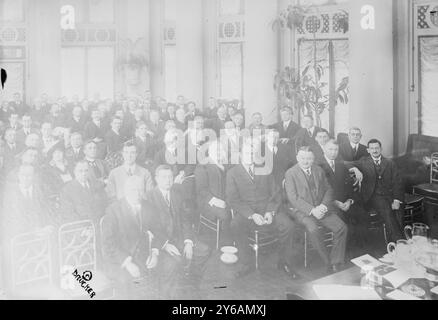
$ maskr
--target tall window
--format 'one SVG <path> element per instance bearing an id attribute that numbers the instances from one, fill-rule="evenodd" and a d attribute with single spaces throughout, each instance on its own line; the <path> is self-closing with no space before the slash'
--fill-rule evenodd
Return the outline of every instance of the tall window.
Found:
<path id="1" fill-rule="evenodd" d="M 243 96 L 243 52 L 244 30 L 244 23 L 243 19 L 244 9 L 244 2 L 241 0 L 221 0 L 219 2 L 218 41 L 218 50 L 219 54 L 218 58 L 219 78 L 219 94 L 221 98 L 228 100 L 242 100 Z"/>
<path id="2" fill-rule="evenodd" d="M 62 0 L 61 5 L 72 5 L 75 10 L 75 18 L 76 26 L 75 30 L 63 31 L 62 37 L 61 60 L 61 85 L 62 95 L 70 98 L 71 96 L 76 94 L 81 98 L 86 98 L 91 99 L 95 94 L 99 94 L 101 98 L 113 98 L 114 92 L 115 39 L 116 40 L 114 24 L 114 0 Z"/>

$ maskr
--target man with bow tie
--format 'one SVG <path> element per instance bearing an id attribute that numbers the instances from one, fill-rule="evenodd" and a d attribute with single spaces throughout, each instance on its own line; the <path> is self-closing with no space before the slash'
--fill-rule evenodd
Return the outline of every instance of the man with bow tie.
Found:
<path id="1" fill-rule="evenodd" d="M 141 177 L 133 175 L 126 179 L 123 186 L 124 192 L 124 196 L 113 203 L 107 208 L 105 216 L 101 219 L 102 233 L 102 242 L 103 256 L 108 276 L 119 284 L 122 298 L 141 298 L 136 296 L 135 287 L 135 282 L 141 278 L 159 271 L 157 265 L 161 259 L 160 248 L 152 240 L 156 235 L 151 233 L 148 223 L 150 213 L 146 207 L 143 198 L 143 193 L 144 183 Z M 173 272 L 175 268 L 170 268 Z"/>
<path id="2" fill-rule="evenodd" d="M 326 266 L 329 273 L 334 273 L 340 271 L 345 261 L 345 252 L 348 228 L 344 222 L 335 214 L 336 210 L 333 206 L 334 196 L 334 191 L 327 179 L 324 170 L 320 167 L 314 164 L 315 157 L 310 147 L 301 147 L 297 155 L 298 164 L 286 172 L 285 181 L 285 188 L 291 209 L 291 214 L 295 221 L 304 227 L 309 236 L 313 246 L 318 252 Z M 318 225 L 322 225 L 334 233 L 333 245 L 329 254 L 323 239 L 323 232 L 319 229 Z"/>
<path id="3" fill-rule="evenodd" d="M 242 268 L 238 272 L 237 276 L 242 277 L 254 271 L 255 266 L 251 258 L 251 250 L 249 243 L 248 236 L 253 235 L 256 230 L 263 233 L 274 234 L 279 238 L 279 257 L 277 266 L 291 277 L 296 278 L 297 276 L 294 270 L 293 257 L 294 253 L 293 248 L 293 232 L 294 228 L 293 223 L 289 217 L 280 208 L 282 202 L 280 188 L 274 181 L 272 175 L 268 175 L 260 172 L 259 168 L 254 165 L 254 158 L 258 144 L 251 141 L 245 141 L 241 148 L 241 155 L 240 164 L 236 165 L 228 171 L 226 181 L 226 202 L 234 212 L 231 227 L 237 245 Z"/>
<path id="4" fill-rule="evenodd" d="M 355 166 L 363 173 L 363 180 L 361 183 L 361 193 L 363 200 L 367 207 L 374 209 L 381 215 L 389 232 L 389 241 L 396 241 L 403 238 L 402 225 L 402 219 L 404 196 L 404 190 L 397 166 L 393 161 L 382 156 L 382 144 L 378 139 L 373 139 L 368 142 L 368 150 L 369 156 L 351 163 L 351 165 Z"/>
<path id="5" fill-rule="evenodd" d="M 191 213 L 187 211 L 184 204 L 184 200 L 178 192 L 173 188 L 174 182 L 174 175 L 171 167 L 167 165 L 159 165 L 155 171 L 155 175 L 156 187 L 151 190 L 147 193 L 146 212 L 148 212 L 148 225 L 154 236 L 152 242 L 152 246 L 160 249 L 160 258 L 158 269 L 161 270 L 161 278 L 165 284 L 161 289 L 166 297 L 170 298 L 174 295 L 175 284 L 178 279 L 178 272 L 174 272 L 177 265 L 178 271 L 184 271 L 195 280 L 201 280 L 204 265 L 209 254 L 209 250 L 208 246 L 198 241 L 195 236 L 190 217 Z"/>

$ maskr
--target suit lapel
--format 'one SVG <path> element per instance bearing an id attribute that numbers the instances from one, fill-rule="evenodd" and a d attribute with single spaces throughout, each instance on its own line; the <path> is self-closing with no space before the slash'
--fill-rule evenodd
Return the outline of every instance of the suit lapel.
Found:
<path id="1" fill-rule="evenodd" d="M 388 160 L 382 156 L 381 159 L 381 166 L 382 174 L 384 173 L 388 165 Z"/>

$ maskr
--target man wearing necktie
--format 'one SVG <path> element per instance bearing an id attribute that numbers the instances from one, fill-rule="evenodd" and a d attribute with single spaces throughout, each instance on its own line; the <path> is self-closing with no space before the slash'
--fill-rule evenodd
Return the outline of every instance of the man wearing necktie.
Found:
<path id="1" fill-rule="evenodd" d="M 195 235 L 191 220 L 192 212 L 187 212 L 183 199 L 178 191 L 173 188 L 174 184 L 174 175 L 171 167 L 167 165 L 159 165 L 155 171 L 155 179 L 157 186 L 147 193 L 146 210 L 148 214 L 148 225 L 151 231 L 154 235 L 153 246 L 160 249 L 160 259 L 158 267 L 160 271 L 160 276 L 165 284 L 161 288 L 163 295 L 168 298 L 172 298 L 175 292 L 175 285 L 178 278 L 178 273 L 175 268 L 180 270 L 185 269 L 190 276 L 199 281 L 201 280 L 204 266 L 209 254 L 209 249 L 207 245 L 202 243 L 195 239 Z"/>
<path id="2" fill-rule="evenodd" d="M 342 268 L 345 261 L 345 251 L 348 229 L 346 225 L 336 214 L 336 210 L 334 206 L 334 190 L 328 181 L 324 170 L 320 167 L 314 164 L 314 155 L 310 147 L 302 147 L 299 151 L 297 157 L 298 164 L 286 172 L 285 181 L 285 187 L 291 210 L 292 217 L 305 228 L 313 245 L 317 250 L 327 267 L 328 273 L 337 272 Z M 319 225 L 323 226 L 333 232 L 333 245 L 329 254 L 323 239 L 323 232 L 318 227 Z"/>
<path id="3" fill-rule="evenodd" d="M 366 249 L 367 233 L 367 220 L 368 215 L 364 207 L 361 199 L 359 193 L 354 191 L 353 186 L 359 184 L 351 175 L 347 167 L 344 162 L 338 159 L 339 149 L 338 143 L 334 140 L 329 140 L 324 147 L 324 161 L 318 163 L 325 172 L 328 181 L 334 190 L 334 205 L 337 209 L 337 213 L 348 226 L 349 234 L 347 244 L 347 252 L 351 258 L 364 254 Z"/>
<path id="4" fill-rule="evenodd" d="M 124 197 L 114 202 L 107 208 L 105 216 L 101 219 L 103 244 L 102 242 L 103 255 L 107 268 L 107 275 L 119 284 L 123 297 L 128 299 L 133 298 L 145 298 L 136 296 L 136 283 L 140 278 L 150 274 L 152 275 L 150 286 L 155 289 L 159 282 L 154 280 L 160 272 L 157 266 L 161 259 L 160 248 L 155 245 L 152 239 L 156 236 L 150 230 L 148 223 L 148 215 L 151 213 L 146 209 L 143 197 L 143 180 L 137 176 L 131 176 L 125 181 L 124 190 Z"/>
<path id="5" fill-rule="evenodd" d="M 317 144 L 316 140 L 315 140 L 317 133 L 321 131 L 323 129 L 314 125 L 314 119 L 312 115 L 308 114 L 303 116 L 302 121 L 303 128 L 297 133 L 296 146 L 296 150 L 299 150 L 301 147 L 306 146 L 313 146 Z"/>
<path id="6" fill-rule="evenodd" d="M 363 174 L 363 180 L 361 183 L 361 195 L 366 206 L 377 211 L 381 216 L 389 233 L 388 237 L 390 241 L 396 241 L 403 238 L 402 223 L 404 195 L 404 191 L 397 166 L 393 161 L 382 156 L 382 144 L 378 139 L 373 139 L 368 142 L 368 148 L 369 156 L 353 162 L 349 165 L 357 167 Z"/>
<path id="7" fill-rule="evenodd" d="M 340 157 L 345 161 L 350 162 L 359 160 L 363 157 L 368 157 L 369 155 L 366 146 L 360 143 L 362 136 L 361 130 L 356 127 L 352 127 L 349 131 L 348 136 L 348 140 L 341 142 L 340 140 L 339 151 Z"/>
<path id="8" fill-rule="evenodd" d="M 231 226 L 238 249 L 238 253 L 242 268 L 238 272 L 237 277 L 243 277 L 255 270 L 255 265 L 251 257 L 251 252 L 249 244 L 248 236 L 253 236 L 256 230 L 263 233 L 276 235 L 279 239 L 280 246 L 277 267 L 287 273 L 289 277 L 296 278 L 294 253 L 293 244 L 293 237 L 294 225 L 292 221 L 281 208 L 282 200 L 282 195 L 280 187 L 274 180 L 273 176 L 254 166 L 254 157 L 257 151 L 256 145 L 250 142 L 246 142 L 242 145 L 240 164 L 236 165 L 228 171 L 226 181 L 226 201 L 234 213 Z"/>

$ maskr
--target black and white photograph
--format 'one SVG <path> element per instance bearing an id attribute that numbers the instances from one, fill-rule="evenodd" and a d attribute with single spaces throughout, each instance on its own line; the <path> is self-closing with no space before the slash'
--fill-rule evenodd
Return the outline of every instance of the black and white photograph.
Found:
<path id="1" fill-rule="evenodd" d="M 167 309 L 156 310 L 166 318 L 252 317 L 270 319 L 282 313 L 268 304 L 280 300 L 288 304 L 306 300 L 438 300 L 438 0 L 0 0 L 0 300 L 117 300 L 168 301 Z"/>

